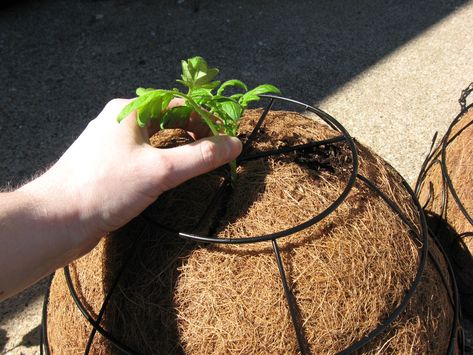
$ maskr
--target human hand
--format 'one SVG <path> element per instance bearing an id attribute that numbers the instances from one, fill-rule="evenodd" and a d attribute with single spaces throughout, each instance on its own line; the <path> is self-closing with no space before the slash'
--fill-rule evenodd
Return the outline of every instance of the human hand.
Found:
<path id="1" fill-rule="evenodd" d="M 139 214 L 163 192 L 174 187 L 191 178 L 212 170 L 236 158 L 241 151 L 241 143 L 238 139 L 225 136 L 205 138 L 184 146 L 168 149 L 155 149 L 149 143 L 149 137 L 157 127 L 139 128 L 135 121 L 136 117 L 134 113 L 119 124 L 116 120 L 117 115 L 130 100 L 116 99 L 109 102 L 97 118 L 90 122 L 84 131 L 53 167 L 44 174 L 21 189 L 29 194 L 42 208 L 41 212 L 64 226 L 63 231 L 81 255 L 87 252 L 94 246 L 104 234 L 122 226 Z M 194 115 L 182 126 L 196 139 L 208 134 L 208 128 Z M 174 100 L 169 106 L 179 105 L 179 100 Z"/>

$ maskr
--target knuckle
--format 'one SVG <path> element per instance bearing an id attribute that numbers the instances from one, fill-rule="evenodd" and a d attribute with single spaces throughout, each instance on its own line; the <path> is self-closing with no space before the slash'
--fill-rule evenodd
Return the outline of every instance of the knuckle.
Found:
<path id="1" fill-rule="evenodd" d="M 154 160 L 154 164 L 159 168 L 154 170 L 158 172 L 155 182 L 158 186 L 158 190 L 162 192 L 166 191 L 176 186 L 176 182 L 174 181 L 175 175 L 174 170 L 175 172 L 175 167 L 172 161 L 164 156 L 161 156 Z"/>
<path id="2" fill-rule="evenodd" d="M 130 102 L 133 100 L 128 99 L 124 99 L 116 98 L 111 100 L 105 105 L 104 111 L 109 111 L 107 112 L 114 111 L 119 111 Z"/>
<path id="3" fill-rule="evenodd" d="M 111 100 L 105 105 L 111 107 L 115 107 L 122 106 L 131 101 L 128 99 L 115 98 Z"/>
<path id="4" fill-rule="evenodd" d="M 106 104 L 100 113 L 97 117 L 97 119 L 106 121 L 111 117 L 116 117 L 119 113 L 126 105 L 132 101 L 133 100 L 125 99 L 112 99 Z"/>
<path id="5" fill-rule="evenodd" d="M 218 150 L 217 145 L 213 142 L 209 140 L 205 140 L 201 142 L 200 147 L 200 151 L 202 162 L 206 165 L 211 167 L 212 168 L 216 168 L 219 166 L 218 161 Z"/>

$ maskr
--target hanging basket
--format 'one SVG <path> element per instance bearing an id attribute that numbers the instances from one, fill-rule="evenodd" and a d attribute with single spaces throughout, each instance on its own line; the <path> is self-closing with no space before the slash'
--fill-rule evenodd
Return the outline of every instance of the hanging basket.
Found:
<path id="1" fill-rule="evenodd" d="M 473 83 L 463 91 L 460 99 L 461 111 L 451 124 L 439 144 L 429 155 L 425 161 L 418 179 L 416 191 L 425 210 L 432 233 L 438 236 L 451 260 L 455 272 L 464 312 L 473 316 L 473 183 L 473 105 L 467 106 L 466 99 L 473 90 Z M 435 143 L 435 138 L 432 147 Z"/>
<path id="2" fill-rule="evenodd" d="M 319 109 L 288 99 L 267 95 L 268 104 L 264 110 L 249 110 L 242 121 L 240 133 L 245 148 L 238 162 L 238 180 L 234 187 L 229 186 L 229 170 L 225 167 L 194 179 L 164 194 L 140 216 L 118 231 L 108 236 L 90 253 L 55 275 L 45 303 L 43 325 L 44 350 L 51 353 L 209 354 L 214 353 L 326 353 L 379 352 L 447 354 L 462 353 L 457 295 L 451 271 L 441 250 L 428 234 L 424 216 L 411 188 L 389 165 L 368 149 L 353 140 L 340 123 Z M 151 138 L 154 146 L 164 148 L 186 143 L 188 139 L 183 131 L 164 131 Z M 295 107 L 303 112 L 286 111 Z"/>

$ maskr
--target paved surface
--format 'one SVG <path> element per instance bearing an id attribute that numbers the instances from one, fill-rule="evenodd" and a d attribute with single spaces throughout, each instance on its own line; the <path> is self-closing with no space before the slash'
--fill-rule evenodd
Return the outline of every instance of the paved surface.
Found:
<path id="1" fill-rule="evenodd" d="M 251 85 L 266 82 L 278 85 L 286 96 L 320 106 L 338 118 L 354 136 L 382 155 L 412 183 L 415 179 L 435 131 L 443 132 L 458 111 L 457 101 L 460 91 L 473 80 L 473 34 L 471 30 L 473 2 L 440 0 L 410 1 L 340 1 L 200 0 L 199 12 L 193 12 L 190 0 L 160 0 L 70 1 L 45 0 L 16 2 L 0 10 L 0 186 L 15 186 L 55 161 L 108 100 L 114 97 L 132 97 L 136 86 L 172 87 L 179 73 L 179 60 L 199 54 L 221 69 L 224 79 L 239 78 Z M 0 353 L 34 353 L 38 350 L 40 307 L 45 282 L 0 305 Z"/>

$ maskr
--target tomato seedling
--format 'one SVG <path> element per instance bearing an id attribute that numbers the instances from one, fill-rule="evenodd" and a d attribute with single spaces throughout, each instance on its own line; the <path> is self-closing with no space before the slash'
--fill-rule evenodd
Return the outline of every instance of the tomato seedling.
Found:
<path id="1" fill-rule="evenodd" d="M 182 72 L 181 79 L 176 81 L 187 88 L 187 94 L 176 88 L 169 90 L 146 88 L 138 88 L 135 93 L 139 96 L 121 111 L 117 118 L 119 122 L 136 110 L 137 124 L 143 128 L 152 120 L 159 120 L 162 130 L 177 120 L 187 120 L 192 112 L 196 112 L 209 127 L 213 135 L 225 134 L 231 136 L 236 136 L 239 128 L 240 119 L 249 103 L 260 99 L 260 95 L 271 93 L 280 94 L 279 89 L 269 84 L 260 85 L 250 90 L 245 83 L 236 79 L 229 80 L 222 83 L 215 79 L 219 72 L 218 68 L 209 68 L 206 61 L 201 57 L 197 56 L 182 62 Z M 184 105 L 169 109 L 167 108 L 172 98 L 184 98 Z M 236 168 L 236 162 L 230 162 L 231 171 L 231 181 L 233 185 L 237 177 Z M 232 87 L 240 91 L 229 96 L 224 96 L 224 91 Z"/>

